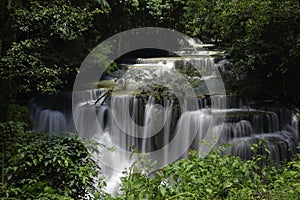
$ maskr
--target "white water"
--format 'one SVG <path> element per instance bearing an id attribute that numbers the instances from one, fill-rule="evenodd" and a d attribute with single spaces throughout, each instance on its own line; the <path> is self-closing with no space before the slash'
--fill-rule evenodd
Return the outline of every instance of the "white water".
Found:
<path id="1" fill-rule="evenodd" d="M 45 110 L 40 111 L 38 116 L 36 116 L 38 120 L 34 123 L 36 123 L 35 129 L 38 131 L 55 132 L 67 131 L 67 125 L 65 117 L 61 112 L 55 110 L 45 109 Z"/>
<path id="2" fill-rule="evenodd" d="M 289 110 L 283 108 L 267 111 L 256 108 L 252 108 L 243 99 L 222 94 L 217 94 L 201 98 L 194 101 L 189 98 L 191 93 L 183 79 L 178 78 L 178 73 L 175 68 L 186 67 L 191 64 L 201 72 L 202 80 L 214 79 L 216 70 L 221 64 L 216 64 L 214 58 L 208 56 L 213 53 L 199 48 L 201 44 L 190 41 L 190 47 L 196 47 L 182 50 L 181 53 L 185 55 L 194 51 L 192 55 L 201 55 L 197 57 L 137 59 L 139 64 L 128 65 L 128 71 L 116 83 L 126 91 L 135 90 L 142 86 L 159 80 L 159 83 L 173 90 L 175 94 L 184 94 L 176 97 L 179 102 L 180 109 L 174 109 L 177 103 L 173 100 L 165 98 L 158 100 L 151 96 L 147 99 L 139 98 L 130 94 L 113 94 L 108 102 L 100 102 L 94 106 L 94 102 L 107 91 L 103 89 L 85 91 L 76 93 L 80 100 L 72 117 L 68 98 L 63 98 L 59 101 L 48 101 L 52 98 L 31 101 L 31 115 L 35 123 L 35 129 L 39 131 L 44 130 L 48 132 L 75 131 L 85 138 L 92 138 L 107 147 L 100 147 L 101 156 L 94 155 L 98 161 L 106 178 L 107 186 L 106 191 L 113 194 L 118 191 L 122 170 L 128 169 L 136 158 L 136 154 L 130 159 L 130 152 L 132 148 L 151 155 L 147 158 L 156 160 L 159 166 L 163 166 L 181 157 L 185 157 L 187 152 L 190 148 L 199 150 L 199 155 L 204 155 L 212 148 L 204 143 L 198 142 L 204 140 L 209 143 L 218 144 L 232 143 L 227 152 L 248 159 L 254 154 L 249 148 L 263 138 L 270 151 L 270 158 L 275 161 L 291 158 L 299 141 L 298 124 L 294 114 Z M 207 90 L 199 86 L 195 95 L 205 95 Z M 226 115 L 225 122 L 221 119 Z"/>

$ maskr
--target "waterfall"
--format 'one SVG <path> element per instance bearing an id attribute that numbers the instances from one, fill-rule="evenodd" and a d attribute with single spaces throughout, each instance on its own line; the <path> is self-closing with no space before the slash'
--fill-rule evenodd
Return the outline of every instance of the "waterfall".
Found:
<path id="1" fill-rule="evenodd" d="M 36 118 L 38 119 L 35 123 L 35 130 L 40 131 L 53 132 L 57 132 L 66 131 L 67 129 L 67 125 L 65 117 L 61 112 L 53 110 L 47 109 L 41 111 L 40 112 Z"/>
<path id="2" fill-rule="evenodd" d="M 298 121 L 293 111 L 283 107 L 267 107 L 263 108 L 248 100 L 234 95 L 228 95 L 218 92 L 211 94 L 208 90 L 219 87 L 216 83 L 217 71 L 228 60 L 211 56 L 221 53 L 206 49 L 204 44 L 190 40 L 187 47 L 176 52 L 180 57 L 148 58 L 138 58 L 136 64 L 122 65 L 128 70 L 116 81 L 118 89 L 111 94 L 109 100 L 96 100 L 106 93 L 108 89 L 98 89 L 82 91 L 77 91 L 72 95 L 76 97 L 75 109 L 71 109 L 71 93 L 65 93 L 49 96 L 40 94 L 30 101 L 30 111 L 36 131 L 56 132 L 67 131 L 77 132 L 83 137 L 93 139 L 106 146 L 101 148 L 102 156 L 93 155 L 99 162 L 106 178 L 108 192 L 115 193 L 118 189 L 119 178 L 122 170 L 128 169 L 135 159 L 129 158 L 133 150 L 142 152 L 161 167 L 180 158 L 186 157 L 190 149 L 198 150 L 200 156 L 206 155 L 215 145 L 230 144 L 226 152 L 249 160 L 254 154 L 250 147 L 263 139 L 263 145 L 271 152 L 267 154 L 272 160 L 277 162 L 287 159 L 291 159 L 299 142 Z M 146 86 L 157 82 L 172 91 L 154 96 L 151 92 L 145 92 Z M 193 77 L 182 75 L 177 71 L 192 68 L 200 73 L 202 77 Z M 199 81 L 195 87 L 191 88 L 189 83 L 190 79 Z M 216 59 L 222 60 L 216 64 Z"/>
<path id="3" fill-rule="evenodd" d="M 155 99 L 152 97 L 150 97 L 148 103 L 146 104 L 144 120 L 144 124 L 146 128 L 144 132 L 142 137 L 144 138 L 148 138 L 152 135 L 152 131 L 154 131 L 156 125 L 157 126 L 162 127 L 162 124 L 158 125 L 157 124 L 157 123 L 161 123 L 163 122 L 161 118 L 161 117 L 156 117 L 156 115 L 160 115 L 161 116 L 161 114 L 156 112 L 158 112 L 160 111 L 155 108 Z M 151 144 L 149 140 L 144 139 L 142 143 L 142 146 L 141 150 L 142 152 L 146 152 L 150 150 L 151 148 Z"/>
<path id="4" fill-rule="evenodd" d="M 173 112 L 172 107 L 173 109 L 173 104 L 174 102 L 167 99 L 164 99 L 164 104 L 166 107 L 165 113 L 164 117 L 166 121 L 165 121 L 163 133 L 163 147 L 167 147 L 163 152 L 163 157 L 162 155 L 163 161 L 161 162 L 166 163 L 168 162 L 168 155 L 170 150 L 167 146 L 172 138 L 171 137 L 172 120 Z"/>
<path id="5" fill-rule="evenodd" d="M 265 148 L 269 149 L 270 153 L 269 154 L 270 159 L 276 162 L 282 161 L 286 159 L 291 159 L 293 154 L 296 152 L 296 144 L 290 132 L 285 131 L 282 131 L 278 132 L 270 133 L 262 135 L 258 135 L 254 134 L 249 137 L 235 138 L 231 141 L 233 145 L 229 148 L 228 152 L 232 154 L 233 155 L 238 156 L 242 158 L 247 158 L 247 159 L 251 158 L 254 154 L 250 147 L 254 144 L 258 143 L 262 139 L 263 143 L 262 147 Z M 260 149 L 260 151 L 264 151 L 264 149 Z"/>

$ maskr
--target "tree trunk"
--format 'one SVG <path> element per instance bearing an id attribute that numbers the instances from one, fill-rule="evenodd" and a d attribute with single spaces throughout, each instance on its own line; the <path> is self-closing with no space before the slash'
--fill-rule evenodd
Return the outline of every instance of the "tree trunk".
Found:
<path id="1" fill-rule="evenodd" d="M 9 99 L 10 101 L 9 94 L 9 88 L 10 90 L 9 81 L 7 80 L 0 80 L 0 93 L 1 91 L 0 100 L 0 122 L 4 122 L 8 120 L 8 115 L 9 111 L 8 106 L 9 108 Z"/>

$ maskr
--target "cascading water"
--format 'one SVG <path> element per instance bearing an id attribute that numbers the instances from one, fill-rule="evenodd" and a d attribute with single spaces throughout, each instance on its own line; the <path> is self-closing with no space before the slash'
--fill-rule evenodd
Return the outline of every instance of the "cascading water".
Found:
<path id="1" fill-rule="evenodd" d="M 38 116 L 37 115 L 38 120 L 36 123 L 36 129 L 37 131 L 56 132 L 66 131 L 67 129 L 67 125 L 65 117 L 61 112 L 55 110 L 45 109 L 40 112 Z"/>
<path id="2" fill-rule="evenodd" d="M 176 52 L 181 57 L 173 57 L 137 59 L 137 64 L 122 65 L 129 70 L 116 82 L 120 90 L 112 93 L 107 101 L 102 100 L 95 103 L 98 98 L 107 92 L 107 89 L 101 89 L 78 92 L 74 94 L 80 99 L 72 116 L 70 97 L 70 93 L 61 94 L 56 96 L 40 96 L 33 99 L 30 104 L 31 115 L 37 131 L 59 132 L 64 131 L 70 131 L 84 133 L 84 137 L 92 138 L 109 148 L 101 148 L 102 155 L 99 162 L 106 178 L 108 192 L 113 193 L 117 191 L 121 172 L 113 169 L 124 169 L 129 167 L 133 160 L 124 156 L 121 151 L 129 151 L 133 148 L 145 153 L 152 152 L 162 149 L 160 153 L 149 158 L 156 160 L 162 166 L 177 159 L 175 155 L 181 154 L 183 158 L 189 149 L 198 149 L 200 155 L 209 150 L 200 141 L 205 140 L 214 140 L 218 144 L 233 144 L 227 149 L 228 153 L 248 159 L 254 154 L 249 147 L 264 138 L 266 147 L 270 150 L 270 158 L 275 161 L 279 161 L 291 158 L 299 142 L 298 123 L 292 111 L 282 108 L 278 109 L 262 109 L 250 104 L 241 98 L 219 94 L 213 94 L 207 95 L 207 85 L 215 86 L 208 81 L 214 81 L 216 68 L 221 68 L 223 61 L 216 63 L 214 54 L 220 54 L 220 52 L 205 50 L 205 45 L 190 41 L 190 46 Z M 182 70 L 192 66 L 200 72 L 201 76 L 189 76 L 184 78 L 192 81 L 199 80 L 194 88 L 197 98 L 193 100 L 185 82 L 178 77 L 177 70 Z M 160 84 L 173 89 L 173 95 L 167 94 L 156 96 L 147 90 L 146 84 L 152 84 L 154 79 L 160 79 Z M 138 91 L 143 94 L 133 95 L 130 90 Z M 117 147 L 118 151 L 110 151 L 110 147 Z M 225 122 L 221 119 L 226 115 Z M 77 124 L 76 129 L 73 120 Z"/>

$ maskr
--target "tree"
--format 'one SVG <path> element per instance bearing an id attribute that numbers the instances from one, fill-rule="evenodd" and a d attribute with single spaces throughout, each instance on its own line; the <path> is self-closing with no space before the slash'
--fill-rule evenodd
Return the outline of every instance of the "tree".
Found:
<path id="1" fill-rule="evenodd" d="M 1 16 L 0 20 L 1 36 L 1 52 L 0 56 L 2 57 L 5 55 L 6 51 L 11 45 L 12 43 L 15 39 L 15 30 L 13 26 L 11 25 L 13 24 L 12 19 L 10 16 L 12 12 L 12 5 L 20 3 L 17 1 L 13 1 L 1 0 Z M 10 86 L 10 81 L 8 78 L 4 78 L 2 74 L 0 77 L 0 89 L 1 93 L 0 100 L 0 122 L 5 121 L 8 119 L 9 96 Z"/>
<path id="2" fill-rule="evenodd" d="M 98 29 L 107 37 L 111 36 L 122 31 L 134 28 L 156 26 L 160 27 L 181 29 L 181 23 L 179 23 L 183 15 L 183 5 L 180 0 L 115 0 L 110 0 L 108 3 L 112 11 L 98 18 L 106 21 L 106 26 L 101 26 L 102 24 L 97 25 Z"/>
<path id="3" fill-rule="evenodd" d="M 201 37 L 209 41 L 215 42 L 217 46 L 225 48 L 229 54 L 231 63 L 228 67 L 227 73 L 231 78 L 228 84 L 234 90 L 238 92 L 264 98 L 277 98 L 285 102 L 288 99 L 293 99 L 290 103 L 300 107 L 299 100 L 300 89 L 298 89 L 299 81 L 298 75 L 300 74 L 299 68 L 295 67 L 299 61 L 300 53 L 299 49 L 300 21 L 300 9 L 299 2 L 295 0 L 289 0 L 283 1 L 271 0 L 261 1 L 257 0 L 241 1 L 230 0 L 216 1 L 193 1 L 187 0 L 185 8 L 185 25 L 187 33 Z"/>
<path id="4" fill-rule="evenodd" d="M 54 0 L 50 2 L 43 0 L 31 0 L 29 1 L 6 1 L 9 3 L 1 5 L 2 10 L 7 12 L 1 17 L 2 31 L 2 39 L 0 71 L 1 81 L 1 95 L 0 102 L 0 111 L 6 113 L 10 98 L 14 98 L 16 94 L 30 92 L 55 92 L 66 82 L 68 73 L 76 71 L 89 48 L 84 45 L 85 34 L 93 25 L 93 21 L 95 16 L 102 13 L 108 12 L 107 2 L 102 0 L 92 3 L 85 1 Z M 0 120 L 3 121 L 7 118 L 5 113 Z M 12 28 L 4 29 L 8 26 Z"/>

